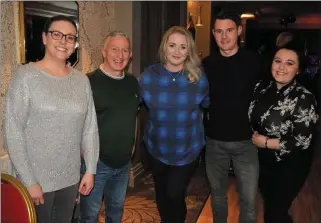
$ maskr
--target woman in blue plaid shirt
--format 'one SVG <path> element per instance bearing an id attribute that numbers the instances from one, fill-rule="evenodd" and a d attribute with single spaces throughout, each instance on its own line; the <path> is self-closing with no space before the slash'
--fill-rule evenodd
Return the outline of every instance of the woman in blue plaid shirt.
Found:
<path id="1" fill-rule="evenodd" d="M 176 26 L 169 29 L 164 35 L 159 48 L 160 63 L 152 65 L 146 69 L 141 76 L 140 82 L 141 90 L 141 96 L 149 112 L 149 116 L 145 130 L 144 138 L 144 142 L 147 148 L 150 165 L 155 184 L 156 200 L 162 223 L 184 223 L 186 214 L 185 193 L 190 180 L 197 166 L 201 151 L 205 144 L 204 129 L 202 119 L 202 107 L 209 107 L 208 86 L 208 82 L 205 75 L 200 68 L 200 59 L 197 54 L 195 44 L 189 31 L 183 27 Z"/>

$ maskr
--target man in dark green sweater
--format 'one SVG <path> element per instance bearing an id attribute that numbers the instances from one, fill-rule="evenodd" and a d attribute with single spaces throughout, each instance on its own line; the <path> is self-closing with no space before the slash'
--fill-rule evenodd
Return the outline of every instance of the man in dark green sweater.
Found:
<path id="1" fill-rule="evenodd" d="M 103 64 L 99 68 L 88 75 L 91 85 L 97 115 L 100 143 L 100 150 L 94 187 L 88 196 L 81 196 L 80 205 L 80 223 L 97 223 L 102 199 L 104 195 L 105 207 L 105 222 L 112 223 L 120 223 L 122 218 L 125 198 L 129 177 L 129 172 L 131 165 L 131 159 L 135 146 L 137 127 L 137 115 L 140 101 L 138 96 L 139 88 L 138 82 L 135 77 L 125 74 L 124 70 L 132 56 L 129 37 L 125 33 L 118 31 L 113 31 L 106 38 L 102 52 L 104 60 Z M 84 165 L 81 171 L 85 171 Z"/>

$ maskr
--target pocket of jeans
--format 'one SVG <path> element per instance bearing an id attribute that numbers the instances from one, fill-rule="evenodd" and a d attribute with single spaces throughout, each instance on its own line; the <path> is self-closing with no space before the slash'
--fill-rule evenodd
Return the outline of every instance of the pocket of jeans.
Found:
<path id="1" fill-rule="evenodd" d="M 206 146 L 211 147 L 215 147 L 217 145 L 217 141 L 206 136 Z"/>
<path id="2" fill-rule="evenodd" d="M 129 170 L 130 169 L 131 169 L 133 165 L 131 159 L 127 165 Z"/>

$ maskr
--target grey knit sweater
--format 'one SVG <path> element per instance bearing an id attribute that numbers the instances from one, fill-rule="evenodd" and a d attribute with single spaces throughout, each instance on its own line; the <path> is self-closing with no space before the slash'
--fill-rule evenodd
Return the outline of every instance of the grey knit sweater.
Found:
<path id="1" fill-rule="evenodd" d="M 96 114 L 92 97 L 91 89 L 88 78 L 82 73 L 74 69 L 70 74 L 64 77 L 57 77 L 49 74 L 39 69 L 33 64 L 29 63 L 21 66 L 14 72 L 12 80 L 8 89 L 5 106 L 4 129 L 4 137 L 5 145 L 18 177 L 23 183 L 27 187 L 37 183 L 41 185 L 43 192 L 49 192 L 61 189 L 78 183 L 80 178 L 80 152 L 83 151 L 88 173 L 95 174 L 99 151 L 99 141 Z"/>

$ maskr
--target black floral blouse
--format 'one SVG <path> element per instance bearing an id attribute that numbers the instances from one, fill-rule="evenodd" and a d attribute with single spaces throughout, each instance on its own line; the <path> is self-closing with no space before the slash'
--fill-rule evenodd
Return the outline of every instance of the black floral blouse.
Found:
<path id="1" fill-rule="evenodd" d="M 257 83 L 254 90 L 253 99 L 250 104 L 248 114 L 251 126 L 253 131 L 271 138 L 275 138 L 279 139 L 281 149 L 274 152 L 276 161 L 281 161 L 288 154 L 297 149 L 302 150 L 308 149 L 311 143 L 313 130 L 318 119 L 316 112 L 316 101 L 313 95 L 305 88 L 300 85 L 294 80 L 293 82 L 278 90 L 275 81 L 271 81 L 266 83 L 262 82 Z"/>

